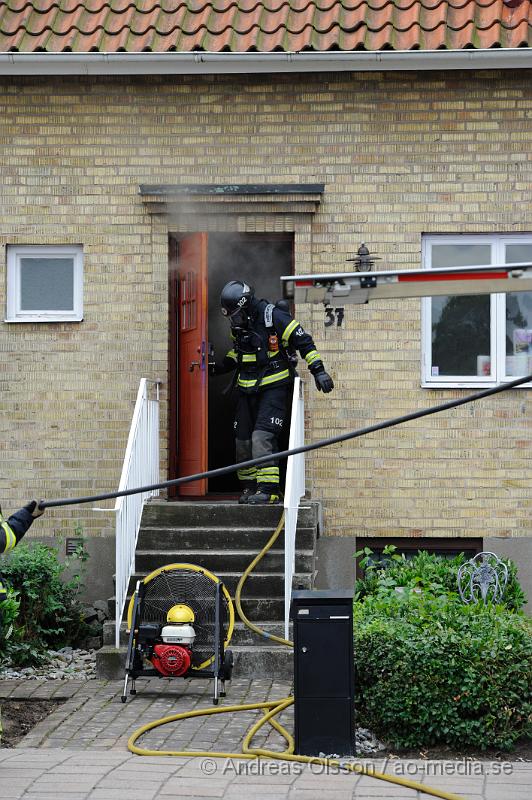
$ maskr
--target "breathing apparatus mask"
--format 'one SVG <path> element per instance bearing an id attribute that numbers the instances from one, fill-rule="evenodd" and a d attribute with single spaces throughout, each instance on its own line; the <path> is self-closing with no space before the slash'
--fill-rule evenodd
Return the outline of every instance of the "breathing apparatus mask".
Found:
<path id="1" fill-rule="evenodd" d="M 248 328 L 252 303 L 254 296 L 254 289 L 243 281 L 231 281 L 223 287 L 220 298 L 221 310 L 222 314 L 227 317 L 232 327 L 235 332 L 243 331 Z"/>

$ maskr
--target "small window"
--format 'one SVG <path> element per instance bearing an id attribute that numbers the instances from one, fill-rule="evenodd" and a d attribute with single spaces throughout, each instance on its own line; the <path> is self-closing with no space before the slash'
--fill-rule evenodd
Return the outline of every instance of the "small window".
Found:
<path id="1" fill-rule="evenodd" d="M 426 298 L 422 301 L 423 385 L 433 387 L 488 386 L 532 373 L 532 291 L 470 296 L 446 296 Z M 478 266 L 532 262 L 532 237 L 529 233 L 516 235 L 426 236 L 423 241 L 423 264 L 425 268 Z"/>
<path id="2" fill-rule="evenodd" d="M 6 322 L 38 322 L 81 321 L 83 317 L 83 255 L 81 246 L 9 246 L 7 252 L 7 307 Z"/>

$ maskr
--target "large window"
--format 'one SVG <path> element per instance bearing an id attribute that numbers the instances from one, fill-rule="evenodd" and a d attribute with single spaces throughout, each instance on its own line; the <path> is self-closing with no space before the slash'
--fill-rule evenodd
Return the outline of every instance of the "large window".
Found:
<path id="1" fill-rule="evenodd" d="M 83 273 L 82 246 L 9 246 L 7 252 L 7 322 L 39 322 L 80 321 L 83 317 L 83 302 L 82 293 Z"/>
<path id="2" fill-rule="evenodd" d="M 422 369 L 423 385 L 436 387 L 488 385 L 532 373 L 532 292 L 470 296 L 446 296 L 422 299 Z M 423 245 L 423 264 L 425 268 L 475 266 L 527 262 L 532 263 L 532 235 L 496 236 L 442 236 L 424 236 Z"/>

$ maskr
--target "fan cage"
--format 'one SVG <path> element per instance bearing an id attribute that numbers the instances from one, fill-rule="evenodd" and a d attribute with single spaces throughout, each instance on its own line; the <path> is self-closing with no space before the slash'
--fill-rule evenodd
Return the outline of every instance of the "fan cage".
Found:
<path id="1" fill-rule="evenodd" d="M 144 588 L 139 607 L 139 623 L 152 622 L 161 625 L 165 624 L 169 609 L 176 604 L 185 604 L 192 609 L 195 619 L 193 625 L 196 635 L 192 652 L 192 668 L 201 669 L 214 658 L 213 647 L 215 633 L 217 585 L 220 580 L 211 573 L 194 565 L 170 565 L 154 572 L 144 578 Z M 223 586 L 220 607 L 222 638 L 226 647 L 229 643 L 232 632 L 233 616 L 231 599 Z"/>

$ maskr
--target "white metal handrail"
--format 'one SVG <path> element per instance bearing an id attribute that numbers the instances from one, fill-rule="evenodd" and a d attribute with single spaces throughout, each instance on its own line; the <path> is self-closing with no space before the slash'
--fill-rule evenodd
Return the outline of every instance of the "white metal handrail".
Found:
<path id="1" fill-rule="evenodd" d="M 284 503 L 285 519 L 285 585 L 284 589 L 285 609 L 285 639 L 289 634 L 289 617 L 293 577 L 295 569 L 295 544 L 299 505 L 301 497 L 305 495 L 305 467 L 304 452 L 293 456 L 288 456 L 287 463 Z M 289 449 L 297 448 L 304 445 L 304 408 L 303 385 L 300 378 L 296 376 L 294 383 L 289 442 Z"/>
<path id="2" fill-rule="evenodd" d="M 140 383 L 127 444 L 118 492 L 137 487 L 156 484 L 159 480 L 159 382 L 142 378 Z M 119 648 L 120 638 L 120 626 L 125 605 L 130 578 L 135 569 L 135 552 L 144 503 L 150 497 L 159 495 L 159 490 L 153 490 L 140 494 L 134 494 L 117 498 L 114 508 L 116 519 L 115 616 L 115 647 Z M 155 399 L 150 399 L 150 384 L 155 386 Z"/>

